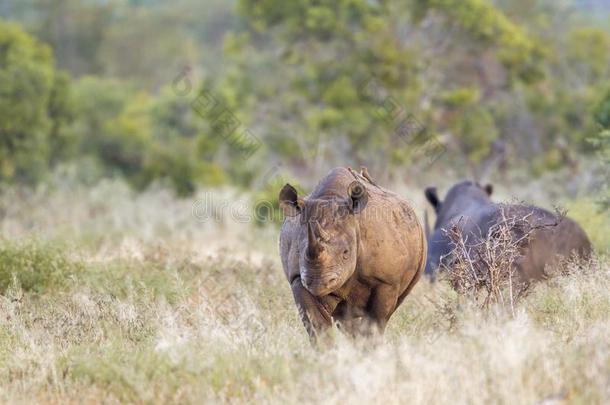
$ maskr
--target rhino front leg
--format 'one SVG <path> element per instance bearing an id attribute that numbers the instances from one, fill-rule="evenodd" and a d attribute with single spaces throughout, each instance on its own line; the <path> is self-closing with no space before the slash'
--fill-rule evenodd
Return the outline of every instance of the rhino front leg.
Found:
<path id="1" fill-rule="evenodd" d="M 388 320 L 395 310 L 397 305 L 398 297 L 398 286 L 383 284 L 374 289 L 373 293 L 369 302 L 369 315 L 372 322 L 372 326 L 376 327 L 380 334 L 384 333 Z"/>
<path id="2" fill-rule="evenodd" d="M 298 277 L 292 281 L 291 286 L 294 298 L 296 304 L 303 323 L 310 337 L 312 344 L 316 342 L 318 338 L 330 329 L 332 325 L 332 319 L 329 310 L 314 296 L 302 286 L 301 279 Z"/>

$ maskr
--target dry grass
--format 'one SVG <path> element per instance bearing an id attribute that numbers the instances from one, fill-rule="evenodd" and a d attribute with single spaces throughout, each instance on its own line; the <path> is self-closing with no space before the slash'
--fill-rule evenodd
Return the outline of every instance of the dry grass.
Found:
<path id="1" fill-rule="evenodd" d="M 513 317 L 492 305 L 484 312 L 471 302 L 460 300 L 449 284 L 421 282 L 391 320 L 384 342 L 353 342 L 339 336 L 336 346 L 319 352 L 310 347 L 274 250 L 276 232 L 242 224 L 198 223 L 190 217 L 189 201 L 174 201 L 162 190 L 152 191 L 142 197 L 134 196 L 116 185 L 106 184 L 104 194 L 95 189 L 51 190 L 23 197 L 0 224 L 0 229 L 16 231 L 10 239 L 1 241 L 0 272 L 7 281 L 0 291 L 0 403 L 118 403 L 193 403 L 216 402 L 251 403 L 327 403 L 381 401 L 392 403 L 537 403 L 545 400 L 560 403 L 608 403 L 610 397 L 610 262 L 606 257 L 593 262 L 584 274 L 558 277 L 545 284 L 537 284 L 517 306 Z M 255 244 L 245 240 L 224 251 L 220 242 L 210 247 L 202 246 L 216 234 L 243 235 L 246 229 L 254 236 Z"/>
<path id="2" fill-rule="evenodd" d="M 557 211 L 557 221 L 545 223 L 537 223 L 532 212 L 522 215 L 512 215 L 508 212 L 511 207 L 503 206 L 501 210 L 501 218 L 497 223 L 490 227 L 485 238 L 467 240 L 468 236 L 464 235 L 457 224 L 446 230 L 446 235 L 455 247 L 443 264 L 444 276 L 455 290 L 469 299 L 477 303 L 482 310 L 488 310 L 492 304 L 497 304 L 514 315 L 517 302 L 525 296 L 532 284 L 527 280 L 523 280 L 518 273 L 517 265 L 523 257 L 523 250 L 531 240 L 535 232 L 539 230 L 555 227 L 565 218 L 565 213 Z"/>

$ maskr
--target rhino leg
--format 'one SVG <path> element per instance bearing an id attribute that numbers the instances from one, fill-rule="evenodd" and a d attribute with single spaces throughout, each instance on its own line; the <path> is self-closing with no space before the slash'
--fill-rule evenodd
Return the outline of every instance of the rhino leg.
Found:
<path id="1" fill-rule="evenodd" d="M 390 317 L 397 307 L 398 297 L 398 286 L 384 284 L 375 288 L 368 305 L 368 312 L 373 325 L 377 327 L 379 333 L 383 334 L 388 321 Z"/>
<path id="2" fill-rule="evenodd" d="M 300 278 L 298 277 L 292 282 L 291 286 L 294 298 L 296 304 L 303 323 L 313 343 L 322 335 L 331 328 L 332 324 L 331 312 L 314 296 L 302 286 Z"/>

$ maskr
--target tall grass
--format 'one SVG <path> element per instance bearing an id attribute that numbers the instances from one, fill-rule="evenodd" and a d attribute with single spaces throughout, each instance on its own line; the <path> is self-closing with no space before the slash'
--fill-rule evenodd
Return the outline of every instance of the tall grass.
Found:
<path id="1" fill-rule="evenodd" d="M 243 231 L 236 225 L 215 223 L 199 225 L 182 212 L 189 202 L 173 200 L 162 191 L 152 191 L 145 197 L 122 195 L 110 184 L 102 197 L 96 189 L 79 189 L 68 195 L 62 190 L 46 193 L 47 206 L 31 202 L 42 196 L 25 196 L 21 208 L 12 208 L 13 215 L 0 221 L 0 229 L 19 230 L 9 239 L 0 240 L 0 403 L 118 403 L 202 403 L 207 402 L 260 403 L 330 403 L 382 401 L 392 403 L 537 403 L 544 401 L 576 403 L 608 403 L 610 396 L 610 260 L 605 256 L 592 262 L 588 269 L 539 284 L 516 306 L 514 317 L 497 307 L 484 311 L 458 296 L 447 284 L 421 281 L 392 318 L 385 337 L 377 341 L 351 341 L 339 335 L 335 346 L 317 350 L 310 346 L 274 249 L 276 233 L 248 228 L 259 240 L 252 244 L 240 238 Z M 231 236 L 236 245 L 223 250 L 219 243 L 211 250 L 203 244 L 212 239 L 215 231 Z M 56 215 L 55 206 L 60 205 L 66 211 Z"/>

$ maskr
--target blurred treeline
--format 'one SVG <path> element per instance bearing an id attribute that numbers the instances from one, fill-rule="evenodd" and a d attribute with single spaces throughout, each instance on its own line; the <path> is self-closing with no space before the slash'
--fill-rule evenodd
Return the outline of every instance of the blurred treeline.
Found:
<path id="1" fill-rule="evenodd" d="M 533 176 L 560 169 L 578 170 L 579 162 L 594 159 L 605 149 L 607 159 L 610 128 L 610 6 L 607 2 L 540 0 L 337 0 L 203 0 L 1 0 L 0 5 L 0 183 L 39 183 L 58 165 L 72 164 L 85 182 L 108 176 L 123 176 L 139 190 L 156 181 L 170 183 L 180 195 L 188 195 L 198 186 L 230 184 L 246 187 L 265 182 L 274 173 L 305 178 L 317 175 L 316 168 L 337 164 L 366 164 L 382 176 L 433 171 L 451 167 L 458 175 L 480 177 L 524 168 Z M 398 129 L 406 117 L 425 127 L 425 135 L 444 145 L 445 153 L 432 164 L 417 143 L 407 141 Z M 203 114 L 192 104 L 201 93 L 218 101 L 218 109 Z M 230 111 L 231 129 L 217 125 L 220 110 Z M 238 144 L 254 139 L 261 143 L 247 153 Z M 230 137 L 233 128 L 251 138 Z"/>

